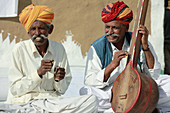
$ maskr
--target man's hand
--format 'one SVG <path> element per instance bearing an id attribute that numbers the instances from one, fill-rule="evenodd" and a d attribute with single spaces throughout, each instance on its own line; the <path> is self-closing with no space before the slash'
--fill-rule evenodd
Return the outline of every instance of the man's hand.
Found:
<path id="1" fill-rule="evenodd" d="M 139 33 L 141 33 L 142 34 L 141 43 L 144 49 L 147 49 L 148 47 L 148 36 L 149 32 L 145 26 L 141 25 L 140 25 L 138 29 Z"/>
<path id="2" fill-rule="evenodd" d="M 153 69 L 154 67 L 154 57 L 149 48 L 148 43 L 148 36 L 149 32 L 145 26 L 141 25 L 140 25 L 138 29 L 139 33 L 143 34 L 142 35 L 141 42 L 142 46 L 145 51 L 144 50 L 146 61 L 146 63 L 148 67 L 148 69 Z"/>
<path id="3" fill-rule="evenodd" d="M 56 73 L 54 75 L 54 80 L 58 82 L 59 81 L 63 79 L 64 79 L 65 75 L 65 69 L 60 67 L 56 67 Z"/>
<path id="4" fill-rule="evenodd" d="M 122 50 L 115 52 L 114 57 L 114 58 L 110 64 L 105 68 L 104 77 L 104 82 L 108 81 L 107 80 L 110 76 L 110 75 L 115 68 L 119 66 L 121 59 L 126 57 L 127 55 L 128 57 L 128 52 L 127 51 L 123 51 Z"/>
<path id="5" fill-rule="evenodd" d="M 49 60 L 41 60 L 41 65 L 39 69 L 37 71 L 39 76 L 42 78 L 42 77 L 46 72 L 51 71 L 52 65 L 53 67 L 53 61 L 55 61 L 51 59 Z"/>
<path id="6" fill-rule="evenodd" d="M 114 58 L 111 63 L 112 67 L 115 68 L 119 66 L 121 59 L 126 57 L 127 55 L 128 57 L 128 52 L 127 51 L 123 51 L 122 50 L 115 52 L 114 57 Z"/>

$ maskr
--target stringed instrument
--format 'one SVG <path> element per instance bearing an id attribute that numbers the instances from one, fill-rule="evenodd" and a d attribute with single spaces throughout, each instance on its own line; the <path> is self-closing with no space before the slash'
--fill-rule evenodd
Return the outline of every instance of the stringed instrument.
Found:
<path id="1" fill-rule="evenodd" d="M 140 51 L 141 41 L 141 34 L 138 33 L 137 29 L 140 25 L 144 25 L 148 4 L 149 0 L 139 0 L 138 6 L 137 15 L 135 22 L 134 30 L 132 34 L 130 48 L 126 67 L 123 71 L 116 79 L 113 85 L 112 90 L 112 95 L 111 106 L 114 112 L 119 113 L 152 113 L 156 107 L 159 98 L 159 94 L 158 87 L 155 81 L 150 77 L 142 73 L 137 70 L 137 63 Z"/>

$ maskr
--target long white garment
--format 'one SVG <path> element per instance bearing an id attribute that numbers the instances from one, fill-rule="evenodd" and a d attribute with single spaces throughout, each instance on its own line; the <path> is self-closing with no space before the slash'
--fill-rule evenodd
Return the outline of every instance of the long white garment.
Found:
<path id="1" fill-rule="evenodd" d="M 117 77 L 125 68 L 127 61 L 127 60 L 128 59 L 124 58 L 120 61 L 120 65 L 111 73 L 111 75 L 105 83 L 104 81 L 103 83 L 105 67 L 104 69 L 102 69 L 102 65 L 100 60 L 93 46 L 91 46 L 88 53 L 87 62 L 85 72 L 85 85 L 88 86 L 83 88 L 79 91 L 81 95 L 86 94 L 93 94 L 97 96 L 99 100 L 99 111 L 104 112 L 106 112 L 106 110 L 110 109 L 110 103 L 109 104 L 106 102 L 110 102 L 111 92 L 110 94 L 109 91 L 110 93 L 114 82 Z M 141 49 L 140 56 L 140 60 L 142 63 L 141 67 L 140 69 L 138 65 L 138 70 L 143 72 L 150 76 L 154 79 L 157 80 L 160 74 L 161 66 L 157 59 L 157 57 L 155 53 L 151 44 L 149 42 L 149 46 L 152 53 L 154 57 L 154 68 L 149 70 L 146 64 L 144 52 Z M 126 39 L 125 39 L 122 50 L 127 51 L 129 51 L 130 46 L 127 41 Z M 119 50 L 112 44 L 111 45 L 113 52 L 113 56 L 114 58 L 114 53 Z M 101 93 L 103 91 L 104 94 L 100 95 L 97 93 Z"/>
<path id="2" fill-rule="evenodd" d="M 55 98 L 59 96 L 64 93 L 67 89 L 70 83 L 72 77 L 71 76 L 70 70 L 66 54 L 64 47 L 60 43 L 53 41 L 49 40 L 49 45 L 47 49 L 47 51 L 44 57 L 41 56 L 37 50 L 32 40 L 27 40 L 16 44 L 12 51 L 12 55 L 11 64 L 9 68 L 9 74 L 8 78 L 10 83 L 8 94 L 7 103 L 25 103 L 31 100 L 32 99 L 38 99 Z M 37 73 L 37 70 L 40 66 L 43 59 L 45 60 L 54 59 L 54 63 L 52 69 L 53 70 L 55 66 L 65 67 L 66 74 L 64 79 L 58 82 L 57 83 L 54 79 L 54 75 L 52 72 L 48 72 L 44 75 L 41 79 Z"/>
<path id="3" fill-rule="evenodd" d="M 1 104 L 0 102 L 0 112 L 9 113 L 97 113 L 97 109 L 98 105 L 96 98 L 94 95 L 86 95 L 82 96 L 70 98 L 58 99 L 46 99 L 34 100 L 24 104 Z"/>
<path id="4" fill-rule="evenodd" d="M 0 17 L 16 17 L 17 16 L 18 8 L 18 0 L 1 0 L 0 3 L 1 10 L 0 11 Z"/>

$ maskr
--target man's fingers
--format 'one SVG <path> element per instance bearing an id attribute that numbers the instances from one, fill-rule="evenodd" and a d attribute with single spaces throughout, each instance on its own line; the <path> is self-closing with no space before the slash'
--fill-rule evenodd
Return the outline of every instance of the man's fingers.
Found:
<path id="1" fill-rule="evenodd" d="M 127 57 L 124 55 L 122 56 L 120 56 L 119 59 L 122 60 L 120 59 Z"/>
<path id="2" fill-rule="evenodd" d="M 41 63 L 42 66 L 51 66 L 52 68 L 53 64 L 53 61 L 49 60 L 42 60 Z"/>
<path id="3" fill-rule="evenodd" d="M 49 60 L 41 60 L 42 63 L 51 63 L 55 61 L 51 59 Z"/>
<path id="4" fill-rule="evenodd" d="M 149 32 L 147 28 L 145 26 L 141 25 L 140 26 L 138 29 L 139 33 L 144 34 L 149 34 Z"/>
<path id="5" fill-rule="evenodd" d="M 121 56 L 128 56 L 128 52 L 126 51 L 121 51 L 117 53 L 118 58 Z"/>
<path id="6" fill-rule="evenodd" d="M 65 78 L 64 77 L 64 76 L 59 76 L 60 80 Z"/>
<path id="7" fill-rule="evenodd" d="M 51 69 L 52 66 L 45 65 L 41 67 L 43 68 L 41 69 Z"/>
<path id="8" fill-rule="evenodd" d="M 41 65 L 39 69 L 38 70 L 39 75 L 43 75 L 47 72 L 52 70 L 51 69 L 53 65 L 54 60 L 52 59 L 50 60 L 41 60 Z"/>
<path id="9" fill-rule="evenodd" d="M 42 71 L 47 72 L 47 71 L 51 71 L 51 69 L 49 68 L 43 68 Z"/>
<path id="10" fill-rule="evenodd" d="M 54 65 L 50 62 L 51 63 L 45 63 L 45 66 L 52 66 Z"/>
<path id="11" fill-rule="evenodd" d="M 61 75 L 65 75 L 65 72 L 61 71 L 57 72 Z"/>
<path id="12" fill-rule="evenodd" d="M 65 68 L 62 68 L 57 66 L 56 68 L 56 72 L 61 72 L 61 71 L 65 72 Z"/>
<path id="13" fill-rule="evenodd" d="M 122 52 L 122 53 L 118 55 L 120 56 L 128 56 L 128 53 L 126 52 Z"/>
<path id="14" fill-rule="evenodd" d="M 54 77 L 55 80 L 60 80 L 64 79 L 65 75 L 65 72 L 61 72 L 63 73 L 56 73 Z"/>
<path id="15" fill-rule="evenodd" d="M 64 68 L 57 67 L 57 70 L 55 75 L 55 79 L 59 79 L 60 80 L 64 79 L 66 73 Z"/>
<path id="16" fill-rule="evenodd" d="M 65 71 L 59 70 L 58 69 L 57 74 L 64 75 L 65 75 Z"/>

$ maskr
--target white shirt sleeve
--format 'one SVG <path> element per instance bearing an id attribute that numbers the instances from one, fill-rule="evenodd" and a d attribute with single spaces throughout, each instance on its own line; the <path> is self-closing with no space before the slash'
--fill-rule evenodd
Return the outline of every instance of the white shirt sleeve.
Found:
<path id="1" fill-rule="evenodd" d="M 100 60 L 96 53 L 96 52 L 93 46 L 91 46 L 88 52 L 87 63 L 86 61 L 85 77 L 85 85 L 94 86 L 92 87 L 100 88 L 104 88 L 105 86 L 109 86 L 112 82 L 113 84 L 113 76 L 110 76 L 108 80 L 105 82 L 103 82 L 104 78 L 104 73 L 105 69 L 106 68 L 102 69 L 102 65 Z M 113 71 L 111 75 L 114 75 L 116 72 L 117 71 Z"/>

